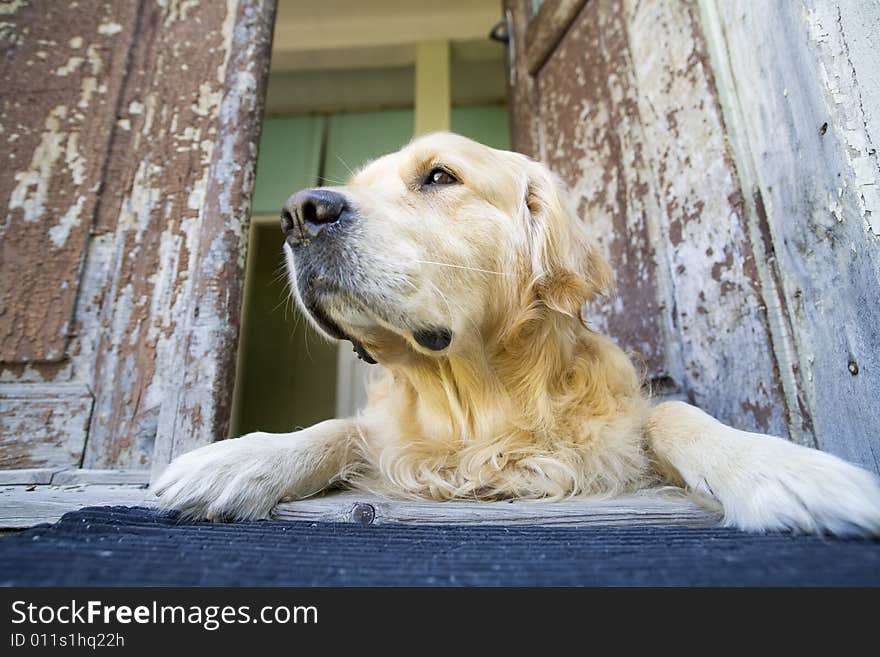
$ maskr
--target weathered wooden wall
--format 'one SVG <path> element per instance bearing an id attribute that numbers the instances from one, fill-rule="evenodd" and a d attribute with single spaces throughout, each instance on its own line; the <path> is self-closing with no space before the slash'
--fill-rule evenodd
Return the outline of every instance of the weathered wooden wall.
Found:
<path id="1" fill-rule="evenodd" d="M 108 144 L 115 120 L 116 102 L 124 74 L 137 2 L 110 3 L 88 0 L 72 11 L 65 3 L 14 3 L 2 5 L 0 36 L 0 84 L 3 88 L 0 103 L 0 146 L 5 174 L 0 177 L 0 196 L 5 202 L 0 254 L 4 274 L 0 281 L 0 362 L 60 361 L 65 357 L 82 262 L 98 195 L 93 192 L 100 182 Z"/>
<path id="2" fill-rule="evenodd" d="M 525 59 L 517 68 L 515 86 L 534 84 L 530 130 L 512 133 L 517 146 L 548 163 L 569 184 L 583 218 L 606 249 L 617 275 L 617 291 L 611 298 L 587 307 L 587 321 L 619 340 L 644 365 L 647 375 L 661 391 L 684 393 L 696 403 L 740 427 L 787 434 L 786 407 L 776 373 L 763 298 L 755 269 L 753 249 L 745 222 L 735 165 L 724 137 L 724 121 L 695 3 L 592 0 L 585 2 L 546 2 L 519 39 L 525 41 Z M 558 23 L 554 47 L 532 47 L 528 40 L 553 41 L 541 23 L 548 18 Z M 522 3 L 512 3 L 515 14 L 523 14 Z"/>
<path id="3" fill-rule="evenodd" d="M 74 5 L 43 0 L 0 4 L 0 141 L 6 161 L 0 171 L 0 207 L 5 215 L 0 234 L 0 425 L 5 430 L 2 467 L 66 466 L 147 468 L 190 446 L 225 436 L 232 387 L 248 210 L 268 67 L 274 9 L 273 0 L 230 0 L 226 2 L 82 1 Z M 68 435 L 57 428 L 67 422 Z"/>
<path id="4" fill-rule="evenodd" d="M 93 393 L 90 371 L 102 285 L 100 263 L 87 255 L 108 238 L 92 234 L 92 219 L 96 212 L 109 141 L 116 120 L 117 102 L 126 69 L 137 2 L 106 3 L 92 1 L 80 3 L 78 12 L 59 2 L 3 4 L 0 16 L 0 144 L 4 162 L 0 172 L 0 210 L 4 218 L 0 230 L 0 426 L 3 434 L 2 467 L 69 466 L 81 463 L 92 409 Z"/>
<path id="5" fill-rule="evenodd" d="M 547 162 L 572 187 L 582 216 L 606 248 L 618 274 L 619 293 L 605 303 L 588 308 L 587 319 L 616 338 L 644 362 L 649 377 L 685 395 L 720 418 L 739 427 L 780 434 L 806 445 L 818 446 L 880 471 L 880 360 L 880 305 L 876 299 L 880 276 L 880 191 L 876 141 L 880 127 L 880 36 L 880 5 L 874 2 L 799 2 L 615 0 L 547 0 L 533 17 L 528 1 L 510 0 L 505 4 L 513 26 L 511 85 L 514 146 Z"/>
<path id="6" fill-rule="evenodd" d="M 761 274 L 774 318 L 775 347 L 788 396 L 800 406 L 792 430 L 826 450 L 880 472 L 880 263 L 880 162 L 876 153 L 880 129 L 880 4 L 869 0 L 773 2 L 756 9 L 748 0 L 700 0 L 702 20 L 719 82 L 730 137 L 756 241 L 763 252 Z"/>

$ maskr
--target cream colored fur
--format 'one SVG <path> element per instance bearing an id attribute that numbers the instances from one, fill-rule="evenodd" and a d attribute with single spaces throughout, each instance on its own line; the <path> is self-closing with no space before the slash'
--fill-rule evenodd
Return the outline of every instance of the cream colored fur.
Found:
<path id="1" fill-rule="evenodd" d="M 399 152 L 374 161 L 338 190 L 357 208 L 358 219 L 346 235 L 346 260 L 333 275 L 338 290 L 322 296 L 322 311 L 384 366 L 370 389 L 368 406 L 354 419 L 331 420 L 291 434 L 253 434 L 204 447 L 175 459 L 154 485 L 162 506 L 195 517 L 241 519 L 265 517 L 278 499 L 306 497 L 336 483 L 399 497 L 436 499 L 558 498 L 617 494 L 657 485 L 676 484 L 715 498 L 723 506 L 726 524 L 754 531 L 782 529 L 862 535 L 880 535 L 880 484 L 877 477 L 830 455 L 773 437 L 733 430 L 692 406 L 672 401 L 652 408 L 632 361 L 611 340 L 588 329 L 580 316 L 584 301 L 609 289 L 612 275 L 583 224 L 567 204 L 565 192 L 544 166 L 518 154 L 494 150 L 455 135 L 441 133 L 418 139 Z M 448 348 L 433 352 L 416 342 L 413 332 L 424 326 L 447 326 L 454 336 Z M 295 275 L 309 255 L 284 244 L 293 293 L 302 302 Z M 435 188 L 420 184 L 436 166 L 453 173 L 459 183 Z"/>

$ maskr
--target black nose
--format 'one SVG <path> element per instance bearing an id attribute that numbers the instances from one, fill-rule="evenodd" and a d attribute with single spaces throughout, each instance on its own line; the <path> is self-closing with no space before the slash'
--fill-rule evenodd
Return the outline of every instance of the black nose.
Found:
<path id="1" fill-rule="evenodd" d="M 292 238 L 306 239 L 317 236 L 325 227 L 339 221 L 348 209 L 348 204 L 345 196 L 335 191 L 323 189 L 309 189 L 298 192 L 288 199 L 281 213 L 281 227 L 285 234 Z"/>

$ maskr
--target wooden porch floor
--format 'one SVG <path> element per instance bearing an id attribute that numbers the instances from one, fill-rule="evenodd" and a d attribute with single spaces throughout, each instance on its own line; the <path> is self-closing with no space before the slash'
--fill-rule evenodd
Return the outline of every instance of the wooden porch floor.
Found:
<path id="1" fill-rule="evenodd" d="M 368 524 L 416 525 L 590 526 L 634 526 L 667 525 L 707 527 L 717 524 L 718 516 L 680 495 L 651 492 L 608 499 L 575 499 L 558 502 L 513 501 L 503 502 L 432 502 L 392 500 L 355 491 L 338 491 L 300 501 L 282 503 L 276 506 L 272 516 L 279 520 Z M 44 523 L 55 522 L 68 512 L 91 506 L 155 506 L 156 499 L 147 488 L 150 473 L 143 471 L 65 470 L 0 470 L 0 529 L 21 529 Z"/>

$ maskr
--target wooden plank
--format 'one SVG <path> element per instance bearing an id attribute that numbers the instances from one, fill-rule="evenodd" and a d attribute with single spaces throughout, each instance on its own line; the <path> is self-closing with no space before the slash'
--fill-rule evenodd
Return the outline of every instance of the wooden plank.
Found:
<path id="1" fill-rule="evenodd" d="M 102 313 L 95 360 L 94 388 L 97 394 L 84 463 L 89 468 L 144 468 L 152 459 L 161 416 L 165 418 L 163 436 L 171 442 L 160 453 L 166 462 L 171 454 L 226 435 L 231 399 L 249 200 L 253 180 L 274 6 L 270 0 L 240 0 L 227 3 L 143 4 L 120 110 L 120 130 L 116 131 L 103 187 L 122 191 L 107 198 L 100 215 L 100 230 L 114 231 L 109 271 L 102 295 Z"/>
<path id="2" fill-rule="evenodd" d="M 572 527 L 665 525 L 712 526 L 719 522 L 719 514 L 702 508 L 680 494 L 651 492 L 609 499 L 577 499 L 554 502 L 528 501 L 493 502 L 427 502 L 391 500 L 373 495 L 349 491 L 331 493 L 302 501 L 281 503 L 273 510 L 272 517 L 279 520 L 322 522 L 350 522 L 364 524 L 496 525 L 505 526 L 568 526 Z M 65 513 L 87 506 L 121 505 L 126 506 L 155 506 L 156 498 L 142 485 L 85 485 L 24 487 L 20 486 L 0 486 L 0 528 L 22 528 L 45 522 L 55 522 Z"/>
<path id="3" fill-rule="evenodd" d="M 674 376 L 674 364 L 669 364 L 665 336 L 671 333 L 671 306 L 660 307 L 661 288 L 666 269 L 656 256 L 658 248 L 652 234 L 652 222 L 660 211 L 653 187 L 653 172 L 645 157 L 645 143 L 638 108 L 639 89 L 628 54 L 628 26 L 620 3 L 588 2 L 559 43 L 537 77 L 540 116 L 543 130 L 542 159 L 567 182 L 579 213 L 608 254 L 616 277 L 617 288 L 612 297 L 589 303 L 585 314 L 592 327 L 614 337 L 644 365 L 651 379 Z"/>
<path id="4" fill-rule="evenodd" d="M 537 14 L 529 22 L 525 38 L 526 62 L 528 72 L 532 75 L 536 74 L 554 51 L 564 34 L 584 5 L 586 0 L 547 0 L 541 4 Z"/>
<path id="5" fill-rule="evenodd" d="M 30 363 L 0 364 L 0 443 L 12 447 L 4 451 L 8 455 L 16 453 L 21 455 L 31 449 L 32 453 L 30 465 L 42 462 L 53 464 L 51 469 L 77 467 L 82 463 L 90 414 L 94 402 L 91 389 L 96 337 L 100 325 L 99 314 L 102 301 L 100 290 L 109 273 L 108 265 L 113 244 L 111 235 L 95 235 L 89 240 L 74 312 L 74 326 L 67 348 L 70 356 L 57 363 Z M 17 459 L 3 463 L 3 467 L 27 467 L 27 462 Z"/>
<path id="6" fill-rule="evenodd" d="M 747 224 L 742 193 L 729 144 L 719 98 L 696 3 L 637 2 L 630 0 L 624 3 L 628 26 L 628 49 L 639 91 L 637 107 L 644 133 L 644 156 L 654 175 L 654 191 L 661 206 L 657 229 L 671 283 L 665 301 L 672 304 L 684 385 L 692 402 L 737 428 L 789 436 L 785 398 L 779 377 L 777 359 L 769 326 L 767 304 L 757 269 L 755 249 Z"/>
<path id="7" fill-rule="evenodd" d="M 724 108 L 752 216 L 753 231 L 768 260 L 763 275 L 776 320 L 780 366 L 797 429 L 807 443 L 814 436 L 819 447 L 880 473 L 877 427 L 880 423 L 880 333 L 880 306 L 876 299 L 880 254 L 880 169 L 876 152 L 880 136 L 880 79 L 876 76 L 880 6 L 876 3 L 817 2 L 769 3 L 759 9 L 747 1 L 700 0 L 715 65 L 726 91 Z"/>
<path id="8" fill-rule="evenodd" d="M 538 114 L 537 86 L 534 77 L 529 73 L 526 49 L 526 34 L 531 13 L 531 4 L 529 0 L 504 0 L 505 17 L 507 21 L 509 38 L 507 46 L 508 61 L 507 72 L 508 105 L 510 116 L 510 142 L 513 149 L 536 159 L 540 158 L 541 132 L 541 125 Z"/>
<path id="9" fill-rule="evenodd" d="M 192 241 L 191 253 L 192 267 L 178 305 L 180 313 L 174 320 L 177 338 L 168 353 L 167 370 L 162 376 L 162 403 L 152 461 L 153 472 L 161 471 L 174 456 L 227 436 L 233 398 L 234 377 L 248 224 L 270 56 L 275 6 L 274 0 L 239 0 L 219 24 L 207 19 L 193 28 L 197 33 L 193 46 L 202 60 L 206 25 L 221 27 L 223 57 L 211 93 L 216 102 L 207 113 L 213 116 L 211 148 L 200 168 L 193 193 L 189 196 L 188 207 L 199 207 L 198 216 L 185 233 Z M 193 76 L 187 84 L 202 97 L 205 81 Z M 205 12 L 216 10 L 216 3 L 206 3 Z"/>
<path id="10" fill-rule="evenodd" d="M 25 469 L 0 469 L 0 486 L 19 485 L 47 485 L 51 483 L 53 476 L 61 470 L 57 468 L 27 468 Z"/>
<path id="11" fill-rule="evenodd" d="M 649 377 L 671 390 L 677 390 L 724 421 L 745 429 L 788 435 L 787 399 L 780 382 L 765 300 L 734 162 L 725 137 L 725 126 L 695 2 L 676 3 L 597 0 L 586 4 L 540 71 L 537 78 L 542 158 L 567 181 L 577 198 L 580 212 L 607 250 L 618 278 L 617 294 L 605 302 L 588 305 L 587 319 L 636 355 Z"/>
<path id="12" fill-rule="evenodd" d="M 127 129 L 114 131 L 105 186 L 113 192 L 102 200 L 96 229 L 113 232 L 113 252 L 109 274 L 101 292 L 104 298 L 94 368 L 96 403 L 83 465 L 90 468 L 146 466 L 152 456 L 161 402 L 159 366 L 163 366 L 175 342 L 174 329 L 178 316 L 184 312 L 179 299 L 193 267 L 187 236 L 197 222 L 198 206 L 189 208 L 189 197 L 204 184 L 203 176 L 213 143 L 205 138 L 216 113 L 217 93 L 208 82 L 202 95 L 192 77 L 215 80 L 208 72 L 223 61 L 222 39 L 215 31 L 221 6 L 205 15 L 202 7 L 194 14 L 145 2 L 139 19 L 140 31 L 131 53 L 130 71 L 120 105 L 120 119 Z M 200 61 L 193 42 L 194 19 L 207 20 L 203 47 L 212 55 Z M 183 76 L 178 61 L 199 62 Z"/>
<path id="13" fill-rule="evenodd" d="M 13 384 L 0 386 L 0 469 L 13 469 L 78 467 L 82 458 L 93 400 L 87 386 L 74 384 L 64 385 Z"/>
<path id="14" fill-rule="evenodd" d="M 142 486 L 125 486 L 93 485 L 60 487 L 52 486 L 38 486 L 32 489 L 19 486 L 0 487 L 0 529 L 25 528 L 44 523 L 56 522 L 66 513 L 88 506 L 147 506 L 154 497 Z"/>
<path id="15" fill-rule="evenodd" d="M 44 485 L 65 486 L 83 484 L 130 484 L 142 486 L 148 485 L 150 480 L 150 470 L 95 470 L 75 468 L 31 468 L 29 469 L 0 469 L 0 485 Z"/>
<path id="16" fill-rule="evenodd" d="M 55 473 L 51 480 L 52 486 L 66 486 L 83 484 L 118 485 L 132 485 L 147 486 L 150 481 L 150 470 L 82 469 L 69 469 Z"/>
<path id="17" fill-rule="evenodd" d="M 65 358 L 83 258 L 97 199 L 138 6 L 137 0 L 107 3 L 99 0 L 83 0 L 76 6 L 44 0 L 4 5 L 0 67 L 0 152 L 4 161 L 0 171 L 0 206 L 5 214 L 0 224 L 0 361 L 19 363 L 33 361 L 58 361 Z"/>
<path id="18" fill-rule="evenodd" d="M 391 500 L 368 494 L 348 491 L 333 493 L 300 501 L 279 503 L 273 511 L 272 517 L 281 520 L 324 522 L 350 522 L 363 524 L 497 525 L 520 526 L 573 526 L 580 527 L 599 526 L 668 525 L 711 526 L 718 523 L 719 516 L 698 506 L 681 495 L 670 494 L 666 497 L 654 492 L 609 499 L 574 499 L 555 502 L 526 501 L 476 502 L 431 502 Z"/>

